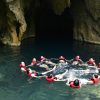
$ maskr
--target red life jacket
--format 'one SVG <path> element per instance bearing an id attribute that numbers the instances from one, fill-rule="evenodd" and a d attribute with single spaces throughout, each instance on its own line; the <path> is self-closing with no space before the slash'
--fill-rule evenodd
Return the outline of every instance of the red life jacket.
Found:
<path id="1" fill-rule="evenodd" d="M 94 65 L 94 62 L 89 60 L 87 63 L 90 65 Z"/>
<path id="2" fill-rule="evenodd" d="M 100 62 L 98 65 L 98 68 L 100 68 Z"/>
<path id="3" fill-rule="evenodd" d="M 80 86 L 76 86 L 74 85 L 74 81 L 73 81 L 71 82 L 70 83 L 70 87 L 73 88 L 80 88 Z"/>
<path id="4" fill-rule="evenodd" d="M 54 82 L 55 77 L 54 79 L 54 77 L 50 78 L 49 79 L 47 75 L 46 77 L 46 80 L 49 82 Z"/>
<path id="5" fill-rule="evenodd" d="M 32 63 L 33 65 L 37 63 L 36 61 L 32 61 Z"/>
<path id="6" fill-rule="evenodd" d="M 24 69 L 26 72 L 27 70 L 26 66 L 23 66 L 21 63 L 19 66 L 20 66 L 20 70 L 21 68 L 25 68 Z"/>
<path id="7" fill-rule="evenodd" d="M 19 66 L 20 68 L 24 66 L 22 65 L 21 63 Z"/>
<path id="8" fill-rule="evenodd" d="M 92 84 L 95 84 L 99 82 L 99 78 L 93 78 L 89 79 L 94 83 Z"/>

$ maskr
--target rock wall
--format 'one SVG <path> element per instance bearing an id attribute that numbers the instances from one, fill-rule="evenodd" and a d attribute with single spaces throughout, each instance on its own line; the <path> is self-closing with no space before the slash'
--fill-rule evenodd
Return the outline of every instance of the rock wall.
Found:
<path id="1" fill-rule="evenodd" d="M 41 7 L 45 6 L 46 5 L 55 12 L 55 14 L 61 15 L 64 10 L 66 7 L 70 7 L 74 20 L 74 29 L 73 38 L 77 40 L 85 41 L 93 43 L 97 43 L 100 44 L 100 0 L 1 0 L 0 5 L 0 40 L 5 44 L 16 46 L 20 45 L 22 40 L 25 38 L 32 36 L 35 36 L 36 33 L 35 28 L 36 30 L 35 23 L 36 17 L 37 17 L 39 12 L 38 8 L 41 9 Z"/>
<path id="2" fill-rule="evenodd" d="M 74 38 L 73 36 L 74 39 L 88 42 L 100 44 L 100 0 L 71 0 L 71 7 L 74 20 L 74 32 L 73 34 Z"/>

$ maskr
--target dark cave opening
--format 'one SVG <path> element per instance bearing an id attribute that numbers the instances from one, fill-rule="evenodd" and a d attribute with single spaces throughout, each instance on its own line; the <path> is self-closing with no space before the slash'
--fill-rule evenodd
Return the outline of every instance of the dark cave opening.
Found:
<path id="1" fill-rule="evenodd" d="M 60 15 L 55 14 L 55 12 L 51 9 L 50 5 L 46 2 L 41 1 L 39 5 L 38 6 L 38 7 L 35 6 L 35 2 L 32 1 L 32 2 L 28 11 L 25 12 L 27 12 L 26 15 L 26 19 L 28 26 L 27 24 L 28 28 L 28 32 L 26 33 L 31 34 L 33 31 L 32 30 L 34 30 L 34 24 L 32 23 L 35 23 L 35 36 L 36 40 L 50 40 L 54 41 L 52 40 L 61 41 L 59 40 L 64 41 L 73 41 L 73 24 L 74 26 L 73 17 L 71 11 L 71 9 L 70 8 L 66 8 L 62 14 Z M 30 31 L 31 29 L 31 32 Z"/>
<path id="2" fill-rule="evenodd" d="M 66 8 L 64 12 L 60 15 L 56 15 L 53 10 L 49 9 L 51 8 L 43 7 L 45 8 L 40 9 L 42 8 L 39 9 L 38 16 L 37 14 L 35 25 L 36 23 L 36 39 L 52 40 L 53 40 L 56 41 L 54 40 L 68 41 L 72 41 L 73 39 L 73 18 L 71 14 L 70 8 Z"/>

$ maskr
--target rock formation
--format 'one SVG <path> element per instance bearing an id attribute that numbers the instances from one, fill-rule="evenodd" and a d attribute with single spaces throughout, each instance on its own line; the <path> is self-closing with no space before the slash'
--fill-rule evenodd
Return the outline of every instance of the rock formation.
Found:
<path id="1" fill-rule="evenodd" d="M 72 15 L 73 15 L 74 22 L 74 26 L 73 30 L 74 30 L 73 36 L 74 36 L 73 38 L 77 40 L 85 41 L 89 42 L 96 43 L 100 44 L 100 0 L 1 0 L 0 5 L 0 40 L 5 44 L 16 46 L 20 45 L 22 40 L 30 36 L 35 36 L 36 32 L 35 31 L 35 19 L 37 16 L 38 8 L 42 9 L 41 8 L 41 4 L 43 7 L 44 3 L 48 5 L 54 12 L 60 16 L 66 7 L 70 7 Z"/>
<path id="2" fill-rule="evenodd" d="M 76 1 L 72 0 L 71 4 L 72 4 L 71 6 L 72 12 L 74 19 L 74 34 L 73 32 L 74 36 L 73 37 L 74 39 L 88 42 L 100 44 L 100 0 L 74 0 Z"/>

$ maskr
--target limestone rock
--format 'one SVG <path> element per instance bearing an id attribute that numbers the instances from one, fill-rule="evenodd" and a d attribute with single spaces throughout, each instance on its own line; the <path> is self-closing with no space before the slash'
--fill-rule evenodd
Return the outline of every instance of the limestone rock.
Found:
<path id="1" fill-rule="evenodd" d="M 71 7 L 74 20 L 74 35 L 73 37 L 74 39 L 88 42 L 100 44 L 100 0 L 78 0 L 74 1 L 74 0 L 70 3 L 72 3 Z"/>

